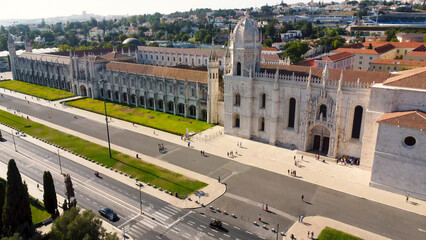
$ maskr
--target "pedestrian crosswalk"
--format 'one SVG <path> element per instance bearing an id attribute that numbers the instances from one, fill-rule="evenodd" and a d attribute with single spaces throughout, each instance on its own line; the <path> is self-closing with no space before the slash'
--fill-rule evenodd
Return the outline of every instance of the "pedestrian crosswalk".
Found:
<path id="1" fill-rule="evenodd" d="M 181 210 L 171 205 L 165 206 L 158 210 L 155 210 L 153 205 L 147 205 L 144 210 L 148 215 L 143 215 L 137 218 L 137 221 L 133 221 L 131 225 L 130 224 L 127 233 L 130 236 L 134 239 L 142 239 L 143 235 L 151 231 L 156 230 L 156 228 L 162 227 L 166 228 L 171 223 L 177 219 L 173 217 L 181 212 Z"/>

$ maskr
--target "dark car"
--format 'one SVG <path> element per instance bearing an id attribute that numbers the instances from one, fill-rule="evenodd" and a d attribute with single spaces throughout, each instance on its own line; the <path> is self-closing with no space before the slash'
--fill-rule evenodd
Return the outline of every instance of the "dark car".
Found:
<path id="1" fill-rule="evenodd" d="M 109 208 L 104 207 L 100 208 L 98 212 L 100 213 L 100 215 L 110 220 L 110 221 L 114 221 L 114 220 L 118 219 L 118 217 L 116 213 L 111 209 Z"/>
<path id="2" fill-rule="evenodd" d="M 221 221 L 217 220 L 212 220 L 209 225 L 211 228 L 224 232 L 228 232 L 228 230 L 223 227 Z"/>

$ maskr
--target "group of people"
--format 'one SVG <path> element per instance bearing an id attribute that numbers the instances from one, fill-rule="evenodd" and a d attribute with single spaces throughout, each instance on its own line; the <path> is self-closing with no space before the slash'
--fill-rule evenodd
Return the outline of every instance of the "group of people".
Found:
<path id="1" fill-rule="evenodd" d="M 233 158 L 234 156 L 234 151 L 229 151 L 231 152 L 227 152 L 227 156 Z M 239 155 L 236 149 L 235 151 L 235 156 L 238 155 Z"/>
<path id="2" fill-rule="evenodd" d="M 288 175 L 295 176 L 296 178 L 297 174 L 296 176 L 296 170 L 291 170 L 293 169 L 289 170 L 291 169 L 288 170 Z"/>
<path id="3" fill-rule="evenodd" d="M 360 159 L 358 158 L 347 156 L 342 156 L 344 157 L 338 158 L 336 159 L 336 163 L 338 164 L 340 163 L 345 165 L 348 164 L 352 165 L 356 165 L 358 166 L 360 162 Z"/>

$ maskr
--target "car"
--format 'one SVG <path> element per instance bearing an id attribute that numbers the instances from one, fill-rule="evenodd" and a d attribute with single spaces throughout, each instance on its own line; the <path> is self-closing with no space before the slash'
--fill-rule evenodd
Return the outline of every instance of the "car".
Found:
<path id="1" fill-rule="evenodd" d="M 222 226 L 222 222 L 218 220 L 212 220 L 209 225 L 212 228 L 223 232 L 227 232 L 229 231 Z"/>
<path id="2" fill-rule="evenodd" d="M 106 207 L 101 207 L 98 212 L 99 212 L 100 215 L 110 220 L 110 221 L 114 221 L 114 220 L 118 219 L 118 215 L 111 209 Z"/>

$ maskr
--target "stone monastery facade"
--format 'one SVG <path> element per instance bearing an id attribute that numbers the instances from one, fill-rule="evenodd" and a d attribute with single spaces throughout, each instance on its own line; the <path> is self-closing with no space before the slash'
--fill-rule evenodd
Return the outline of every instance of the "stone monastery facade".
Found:
<path id="1" fill-rule="evenodd" d="M 120 52 L 115 49 L 107 54 L 98 54 L 93 51 L 71 53 L 67 56 L 50 54 L 34 54 L 28 45 L 26 53 L 16 56 L 13 40 L 9 37 L 9 47 L 13 77 L 19 80 L 66 90 L 78 95 L 107 100 L 137 106 L 223 125 L 226 133 L 279 146 L 313 152 L 334 158 L 346 156 L 358 160 L 361 166 L 372 170 L 371 185 L 421 198 L 426 199 L 426 158 L 424 153 L 426 137 L 424 130 L 426 126 L 426 67 L 393 74 L 392 73 L 334 69 L 289 65 L 273 64 L 262 61 L 262 49 L 261 36 L 254 20 L 246 17 L 239 22 L 231 33 L 228 49 L 217 53 L 213 46 L 207 58 L 205 52 L 193 52 L 198 50 L 180 50 L 145 47 Z M 176 65 L 189 65 L 184 67 Z"/>

